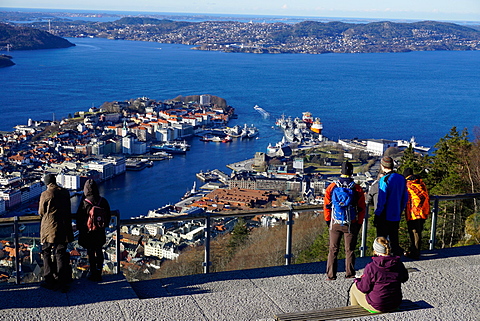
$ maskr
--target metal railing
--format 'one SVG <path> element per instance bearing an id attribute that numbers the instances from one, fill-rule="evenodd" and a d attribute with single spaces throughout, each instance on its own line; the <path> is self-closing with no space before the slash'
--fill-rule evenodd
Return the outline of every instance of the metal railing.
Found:
<path id="1" fill-rule="evenodd" d="M 313 205 L 305 205 L 301 206 L 293 206 L 271 209 L 257 209 L 248 211 L 210 212 L 197 216 L 181 215 L 169 217 L 130 219 L 120 219 L 120 211 L 112 211 L 112 217 L 116 218 L 115 231 L 116 238 L 115 243 L 116 263 L 115 272 L 120 274 L 120 267 L 121 259 L 120 254 L 121 232 L 120 233 L 121 226 L 154 224 L 196 220 L 204 220 L 205 224 L 204 231 L 204 253 L 203 272 L 210 273 L 210 249 L 212 222 L 214 218 L 242 217 L 260 215 L 287 214 L 286 228 L 287 238 L 286 236 L 285 265 L 291 265 L 293 256 L 292 249 L 293 228 L 294 222 L 293 218 L 296 213 L 319 211 L 323 211 L 323 206 Z M 19 225 L 25 223 L 37 223 L 41 220 L 39 216 L 16 216 L 9 218 L 0 218 L 0 226 L 5 225 L 13 225 L 13 233 L 14 237 L 16 258 L 15 257 L 16 283 L 20 285 L 19 238 L 20 232 Z M 473 194 L 431 196 L 430 199 L 434 203 L 432 209 L 432 219 L 429 243 L 429 251 L 435 248 L 436 236 L 436 227 L 440 201 L 480 198 L 480 193 Z M 369 212 L 367 208 L 363 226 L 362 227 L 362 236 L 360 248 L 360 257 L 365 256 L 367 248 L 366 241 L 367 241 L 368 219 Z"/>

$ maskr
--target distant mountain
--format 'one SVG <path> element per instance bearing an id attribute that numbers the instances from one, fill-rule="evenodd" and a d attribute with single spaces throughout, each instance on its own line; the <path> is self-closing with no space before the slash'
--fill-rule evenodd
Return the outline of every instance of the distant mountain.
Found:
<path id="1" fill-rule="evenodd" d="M 76 45 L 63 38 L 53 35 L 48 32 L 28 27 L 20 26 L 16 26 L 0 23 L 0 49 L 5 49 L 9 44 L 10 50 L 24 50 L 45 49 L 66 48 Z"/>

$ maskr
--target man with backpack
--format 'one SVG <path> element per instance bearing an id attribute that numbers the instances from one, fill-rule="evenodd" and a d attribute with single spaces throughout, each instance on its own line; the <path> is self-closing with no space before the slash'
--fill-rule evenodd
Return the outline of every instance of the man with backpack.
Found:
<path id="1" fill-rule="evenodd" d="M 337 257 L 341 241 L 342 236 L 344 236 L 346 263 L 346 278 L 351 278 L 355 277 L 355 256 L 354 252 L 356 247 L 358 234 L 364 219 L 366 206 L 365 201 L 365 197 L 363 189 L 353 181 L 353 165 L 347 161 L 342 164 L 340 177 L 337 181 L 330 184 L 326 190 L 324 200 L 324 218 L 329 228 L 329 251 L 327 263 L 327 280 L 335 280 L 337 277 L 337 271 L 338 261 Z"/>
<path id="2" fill-rule="evenodd" d="M 77 213 L 77 228 L 79 231 L 79 244 L 87 250 L 90 268 L 89 280 L 96 282 L 102 281 L 102 274 L 104 258 L 103 247 L 106 241 L 105 228 L 108 227 L 111 217 L 109 202 L 104 198 L 100 196 L 97 184 L 93 179 L 89 179 L 85 182 L 84 189 L 84 197 L 79 206 Z"/>

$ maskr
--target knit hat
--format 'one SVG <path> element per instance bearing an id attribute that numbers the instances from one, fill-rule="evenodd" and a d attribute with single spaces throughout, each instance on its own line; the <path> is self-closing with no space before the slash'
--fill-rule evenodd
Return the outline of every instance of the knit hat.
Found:
<path id="1" fill-rule="evenodd" d="M 43 179 L 45 184 L 45 185 L 49 185 L 51 183 L 56 183 L 56 179 L 55 175 L 51 174 L 46 174 L 48 175 L 45 175 Z"/>
<path id="2" fill-rule="evenodd" d="M 393 169 L 393 160 L 392 158 L 388 156 L 384 156 L 381 160 L 381 165 L 386 168 L 391 169 Z"/>
<path id="3" fill-rule="evenodd" d="M 386 254 L 387 250 L 386 246 L 388 246 L 390 245 L 386 244 L 385 246 L 379 243 L 376 238 L 373 243 L 373 249 L 376 253 L 381 254 Z"/>
<path id="4" fill-rule="evenodd" d="M 351 176 L 353 173 L 353 165 L 348 161 L 346 161 L 342 163 L 341 172 L 342 175 L 346 175 Z"/>
<path id="5" fill-rule="evenodd" d="M 404 173 L 403 171 L 403 176 L 406 178 L 412 175 L 413 175 L 413 170 L 410 168 L 405 168 Z"/>

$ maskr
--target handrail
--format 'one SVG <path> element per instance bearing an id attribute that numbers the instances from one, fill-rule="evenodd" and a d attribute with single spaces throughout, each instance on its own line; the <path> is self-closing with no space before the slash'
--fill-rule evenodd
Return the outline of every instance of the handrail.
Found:
<path id="1" fill-rule="evenodd" d="M 293 217 L 294 213 L 298 213 L 314 211 L 323 211 L 323 206 L 315 205 L 309 205 L 293 206 L 291 205 L 287 207 L 260 209 L 254 209 L 246 211 L 210 212 L 196 216 L 180 215 L 164 217 L 121 219 L 119 210 L 112 210 L 112 215 L 116 220 L 115 228 L 116 238 L 115 246 L 116 248 L 116 274 L 120 273 L 120 232 L 121 226 L 130 225 L 139 225 L 196 220 L 205 220 L 205 252 L 203 265 L 204 269 L 204 273 L 209 273 L 211 264 L 210 259 L 211 220 L 216 218 L 235 217 L 241 217 L 259 215 L 287 214 L 288 218 L 286 222 L 287 230 L 287 235 L 285 261 L 285 265 L 291 265 L 293 256 L 292 249 L 293 226 L 294 222 Z M 16 257 L 16 284 L 20 284 L 20 265 L 18 252 L 19 250 L 19 224 L 40 222 L 41 218 L 37 215 L 30 215 L 28 216 L 19 216 L 4 218 L 0 218 L 0 226 L 9 225 L 13 225 L 14 229 L 14 234 Z M 432 216 L 431 233 L 429 243 L 429 250 L 433 250 L 435 246 L 436 227 L 440 201 L 480 198 L 480 193 L 471 193 L 467 194 L 447 195 L 431 195 L 429 200 L 434 202 L 432 209 Z M 362 230 L 362 239 L 360 248 L 360 257 L 364 257 L 367 249 L 366 242 L 368 227 L 369 208 L 367 207 Z M 72 218 L 77 217 L 73 213 Z"/>

